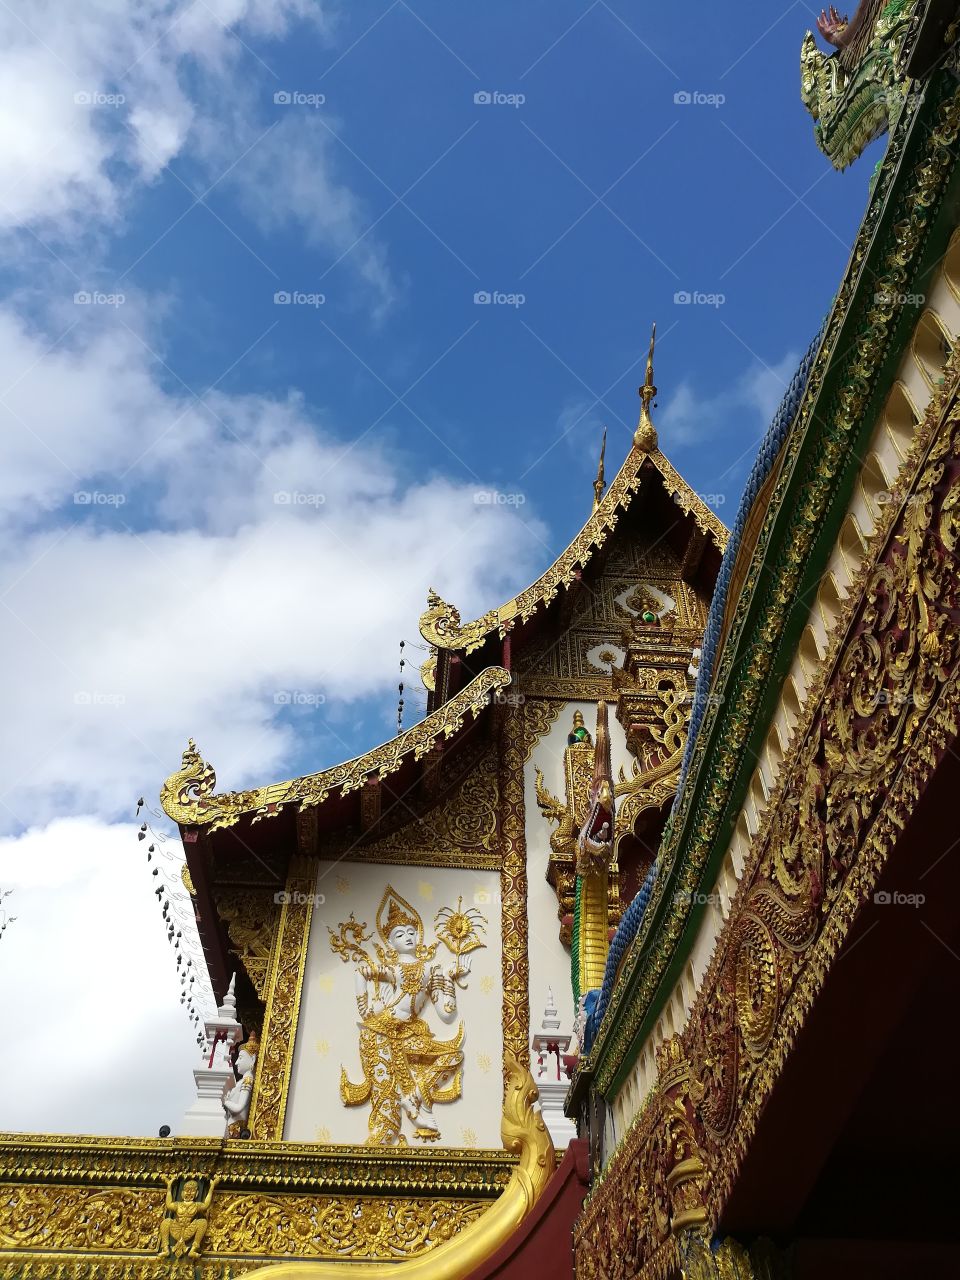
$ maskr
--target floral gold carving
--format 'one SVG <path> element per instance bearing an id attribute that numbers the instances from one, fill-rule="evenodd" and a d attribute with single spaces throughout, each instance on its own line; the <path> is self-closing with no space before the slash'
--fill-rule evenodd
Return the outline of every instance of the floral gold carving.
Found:
<path id="1" fill-rule="evenodd" d="M 230 942 L 252 983 L 258 997 L 262 1000 L 267 999 L 267 981 L 273 946 L 280 914 L 274 893 L 266 890 L 226 887 L 216 889 L 216 909 L 226 928 Z"/>
<path id="2" fill-rule="evenodd" d="M 211 1223 L 208 1246 L 213 1252 L 263 1252 L 294 1257 L 393 1261 L 417 1256 L 452 1238 L 489 1208 L 476 1200 L 426 1198 L 362 1197 L 267 1196 L 255 1193 L 231 1193 L 219 1196 Z"/>
<path id="3" fill-rule="evenodd" d="M 0 1250 L 44 1250 L 54 1241 L 59 1249 L 112 1249 L 156 1254 L 159 1228 L 164 1206 L 164 1194 L 161 1188 L 142 1189 L 119 1187 L 20 1184 L 6 1187 L 0 1198 Z"/>
<path id="4" fill-rule="evenodd" d="M 498 771 L 495 751 L 487 751 L 454 791 L 422 817 L 369 844 L 351 844 L 350 857 L 362 861 L 479 869 L 499 870 L 500 864 L 497 817 L 498 799 Z"/>
<path id="5" fill-rule="evenodd" d="M 254 1138 L 282 1140 L 288 1088 L 295 1044 L 296 1031 L 316 879 L 316 863 L 312 860 L 293 858 L 287 878 L 285 900 L 282 906 L 268 989 L 268 1000 L 250 1109 L 249 1127 Z"/>

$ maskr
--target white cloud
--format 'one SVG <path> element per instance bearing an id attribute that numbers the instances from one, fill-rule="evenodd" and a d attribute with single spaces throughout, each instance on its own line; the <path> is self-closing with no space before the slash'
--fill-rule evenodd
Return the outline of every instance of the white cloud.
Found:
<path id="1" fill-rule="evenodd" d="M 162 351 L 162 301 L 139 298 L 131 284 L 123 309 L 77 308 L 44 284 L 39 268 L 0 312 L 0 523 L 0 590 L 6 646 L 0 831 L 0 889 L 15 887 L 12 924 L 0 943 L 0 968 L 12 1041 L 0 1104 L 0 1128 L 152 1134 L 177 1120 L 190 1099 L 195 1050 L 174 967 L 132 824 L 119 821 L 140 793 L 152 798 L 191 733 L 218 767 L 221 786 L 241 786 L 343 758 L 337 728 L 364 697 L 393 701 L 399 637 L 411 639 L 430 584 L 472 617 L 530 580 L 542 558 L 542 532 L 528 511 L 473 501 L 482 479 L 411 475 L 409 462 L 374 435 L 347 444 L 341 431 L 296 395 L 207 395 L 202 403 L 160 375 L 149 347 Z M 235 71 L 248 56 L 235 35 L 279 38 L 300 21 L 325 24 L 325 14 L 308 0 L 216 0 L 179 4 L 153 0 L 39 0 L 0 7 L 0 231 L 19 236 L 18 252 L 40 237 L 85 275 L 73 288 L 91 287 L 105 258 L 98 248 L 135 213 L 136 199 L 174 158 L 192 161 L 216 178 L 265 130 L 260 89 Z M 334 144 L 304 118 L 286 117 L 230 174 L 251 216 L 267 234 L 293 226 L 338 255 L 367 225 L 359 202 L 338 177 Z M 325 760 L 308 760 L 273 694 L 292 689 L 324 693 Z M 349 264 L 384 307 L 393 295 L 392 276 L 377 242 L 365 237 Z M 258 190 L 278 163 L 286 179 L 271 207 L 259 202 Z"/>
<path id="2" fill-rule="evenodd" d="M 682 381 L 657 414 L 657 422 L 662 443 L 668 448 L 700 443 L 715 438 L 721 430 L 729 430 L 745 417 L 764 426 L 770 421 L 797 367 L 800 355 L 789 351 L 779 362 L 771 366 L 754 363 L 730 384 L 711 394 L 703 394 L 688 381 Z"/>
<path id="3" fill-rule="evenodd" d="M 4 1084 L 0 1096 L 0 1130 L 156 1134 L 163 1123 L 176 1127 L 193 1093 L 192 1069 L 200 1060 L 190 1023 L 181 1005 L 175 955 L 168 943 L 149 871 L 131 826 L 108 825 L 89 818 L 71 818 L 13 839 L 0 839 L 0 887 L 15 890 L 4 905 L 15 918 L 0 940 L 0 979 L 3 985 L 7 1051 Z"/>
<path id="4" fill-rule="evenodd" d="M 0 747 L 0 774 L 11 782 L 2 801 L 21 824 L 72 811 L 77 805 L 110 818 L 172 771 L 188 732 L 198 738 L 231 787 L 268 774 L 290 754 L 289 729 L 276 720 L 275 691 L 294 688 L 322 691 L 332 705 L 388 691 L 395 679 L 397 641 L 412 634 L 430 584 L 458 603 L 466 617 L 507 596 L 535 573 L 543 531 L 525 510 L 475 502 L 475 483 L 408 477 L 373 435 L 347 447 L 296 398 L 214 395 L 205 405 L 165 391 L 152 379 L 146 351 L 118 321 L 114 335 L 96 334 L 86 347 L 45 353 L 45 339 L 25 334 L 10 314 L 0 317 L 0 373 L 24 372 L 8 400 L 17 414 L 4 425 L 14 446 L 2 477 L 12 524 L 0 558 L 0 589 L 7 614 L 7 669 L 19 673 L 5 705 L 21 729 Z"/>
<path id="5" fill-rule="evenodd" d="M 294 225 L 302 228 L 310 245 L 329 246 L 336 260 L 341 258 L 380 296 L 379 317 L 394 299 L 395 287 L 382 250 L 374 235 L 366 234 L 376 218 L 365 212 L 350 189 L 336 179 L 338 141 L 318 113 L 307 108 L 290 107 L 266 136 L 228 179 L 238 188 L 244 208 L 265 232 L 272 233 Z M 312 292 L 331 288 L 327 285 L 304 279 L 283 285 Z M 333 121 L 336 132 L 343 126 Z M 393 202 L 385 190 L 384 198 Z"/>
<path id="6" fill-rule="evenodd" d="M 278 83 L 269 70 L 270 45 L 304 22 L 323 33 L 331 26 L 324 8 L 308 0 L 92 0 L 80 6 L 65 0 L 14 1 L 0 7 L 0 73 L 5 87 L 0 106 L 0 232 L 31 228 L 69 261 L 74 253 L 86 268 L 90 265 L 80 248 L 117 225 L 133 206 L 132 198 L 178 158 L 196 162 L 206 175 L 196 194 L 227 177 L 243 196 L 248 214 L 268 233 L 297 223 L 311 242 L 338 257 L 354 245 L 371 221 L 354 192 L 338 176 L 341 159 L 320 121 L 309 112 L 275 106 L 272 95 Z M 347 265 L 377 296 L 376 314 L 389 306 L 395 291 L 383 250 L 374 236 L 364 236 Z M 248 42 L 259 37 L 263 56 L 258 64 Z"/>

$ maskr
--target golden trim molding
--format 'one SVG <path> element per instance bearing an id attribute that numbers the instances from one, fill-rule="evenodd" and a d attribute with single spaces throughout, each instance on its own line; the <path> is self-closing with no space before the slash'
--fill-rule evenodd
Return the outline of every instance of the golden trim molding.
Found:
<path id="1" fill-rule="evenodd" d="M 313 859 L 293 858 L 286 882 L 286 900 L 282 907 L 267 987 L 269 995 L 251 1101 L 249 1127 L 253 1138 L 282 1140 L 286 1107 L 290 1082 L 316 885 L 318 862 Z"/>
<path id="2" fill-rule="evenodd" d="M 420 617 L 420 633 L 428 643 L 442 649 L 461 650 L 467 654 L 478 648 L 495 630 L 503 637 L 511 623 L 519 620 L 525 622 L 541 607 L 548 605 L 562 588 L 568 587 L 577 573 L 604 543 L 639 488 L 644 464 L 649 460 L 667 491 L 682 511 L 692 516 L 699 530 L 712 538 L 722 553 L 730 533 L 716 515 L 688 485 L 658 448 L 648 451 L 633 447 L 600 503 L 579 533 L 544 574 L 518 596 L 474 621 L 463 624 L 457 609 L 443 601 L 432 588 L 428 593 L 428 608 Z"/>
<path id="3" fill-rule="evenodd" d="M 504 1147 L 520 1157 L 508 1185 L 493 1206 L 443 1244 L 415 1258 L 391 1264 L 345 1262 L 283 1263 L 252 1271 L 250 1280 L 441 1280 L 461 1280 L 492 1255 L 514 1234 L 542 1194 L 555 1168 L 555 1153 L 550 1136 L 540 1114 L 533 1108 L 540 1095 L 528 1069 L 529 1051 L 525 1044 L 522 1059 L 506 1055 L 507 1084 L 501 1130 Z"/>
<path id="4" fill-rule="evenodd" d="M 216 776 L 213 766 L 203 760 L 192 738 L 184 752 L 180 769 L 166 779 L 161 790 L 161 804 L 167 816 L 182 826 L 205 826 L 211 831 L 234 825 L 245 815 L 254 822 L 277 816 L 288 804 L 303 808 L 321 805 L 334 791 L 342 796 L 361 788 L 370 777 L 383 778 L 397 771 L 408 754 L 420 761 L 440 740 L 452 738 L 463 726 L 466 715 L 477 716 L 490 702 L 492 696 L 512 683 L 509 671 L 494 665 L 484 670 L 443 706 L 406 731 L 361 756 L 318 773 L 241 792 L 215 794 Z"/>

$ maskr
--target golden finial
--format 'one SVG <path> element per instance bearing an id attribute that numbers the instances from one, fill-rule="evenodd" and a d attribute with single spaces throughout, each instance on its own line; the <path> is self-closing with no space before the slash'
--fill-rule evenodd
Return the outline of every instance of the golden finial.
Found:
<path id="1" fill-rule="evenodd" d="M 654 322 L 647 360 L 644 385 L 638 391 L 641 401 L 641 413 L 633 439 L 634 446 L 644 452 L 651 452 L 658 447 L 657 433 L 650 417 L 650 405 L 657 393 L 657 389 L 653 382 L 653 360 L 655 343 L 656 327 Z"/>
<path id="2" fill-rule="evenodd" d="M 606 433 L 606 429 L 604 427 L 601 448 L 596 479 L 593 484 L 594 496 L 593 510 L 596 511 L 602 498 L 605 488 L 604 461 L 605 455 Z"/>

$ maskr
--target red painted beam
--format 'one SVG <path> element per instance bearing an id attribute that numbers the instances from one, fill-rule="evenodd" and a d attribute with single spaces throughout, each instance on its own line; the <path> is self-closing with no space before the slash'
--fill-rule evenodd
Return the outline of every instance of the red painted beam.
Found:
<path id="1" fill-rule="evenodd" d="M 572 1228 L 588 1189 L 589 1173 L 588 1143 L 578 1140 L 570 1143 L 562 1161 L 533 1210 L 510 1239 L 485 1262 L 468 1274 L 467 1280 L 529 1280 L 530 1275 L 539 1275 L 554 1280 L 573 1280 Z"/>

